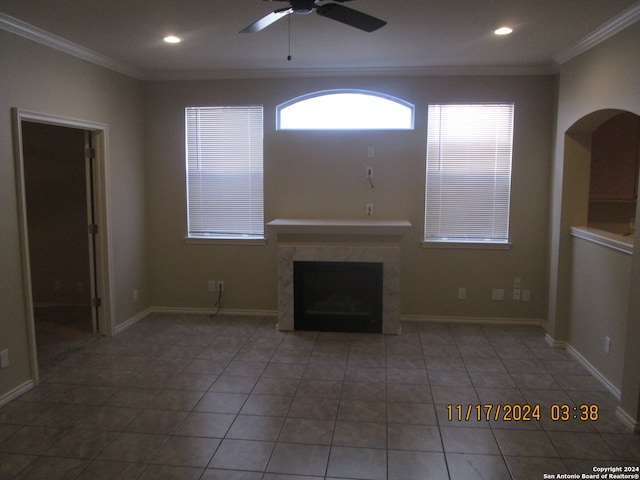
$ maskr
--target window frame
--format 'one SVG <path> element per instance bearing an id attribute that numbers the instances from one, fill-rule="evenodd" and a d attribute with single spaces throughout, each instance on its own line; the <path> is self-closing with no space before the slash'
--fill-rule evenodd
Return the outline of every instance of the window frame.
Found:
<path id="1" fill-rule="evenodd" d="M 427 151 L 425 155 L 425 181 L 423 238 L 421 244 L 423 248 L 485 249 L 500 250 L 507 250 L 512 248 L 511 235 L 511 212 L 512 194 L 511 187 L 513 180 L 513 157 L 515 114 L 515 102 L 461 102 L 459 103 L 436 103 L 428 105 L 427 120 Z M 428 203 L 429 187 L 428 183 L 429 171 L 429 118 L 432 107 L 463 106 L 483 106 L 502 106 L 511 108 L 510 117 L 510 139 L 508 175 L 508 190 L 506 210 L 506 238 L 488 238 L 484 239 L 471 237 L 467 238 L 457 236 L 445 237 L 427 237 L 428 221 Z M 493 176 L 495 179 L 498 175 L 494 170 Z"/>
<path id="2" fill-rule="evenodd" d="M 280 104 L 276 108 L 276 131 L 283 131 L 377 131 L 413 131 L 415 128 L 415 105 L 407 101 L 391 95 L 380 92 L 363 89 L 329 89 L 308 93 L 288 100 Z M 334 128 L 312 127 L 306 127 L 286 128 L 282 127 L 281 114 L 283 110 L 294 105 L 311 99 L 342 94 L 354 94 L 372 97 L 388 101 L 409 109 L 411 115 L 409 127 L 356 127 Z"/>
<path id="3" fill-rule="evenodd" d="M 236 244 L 257 245 L 266 244 L 264 220 L 264 105 L 208 105 L 188 106 L 184 108 L 185 122 L 185 190 L 186 235 L 183 240 L 188 244 Z M 191 178 L 189 164 L 196 156 L 190 159 L 189 155 L 190 141 L 189 111 L 194 110 L 209 110 L 223 109 L 245 109 L 254 111 L 246 115 L 259 115 L 259 121 L 249 120 L 251 126 L 247 126 L 248 131 L 253 125 L 259 125 L 260 132 L 251 132 L 259 134 L 259 145 L 258 154 L 260 166 L 258 171 L 251 170 L 252 165 L 255 160 L 248 159 L 243 161 L 249 165 L 249 169 L 241 175 L 246 176 L 259 175 L 260 185 L 256 191 L 260 200 L 259 205 L 255 205 L 262 218 L 258 223 L 255 218 L 248 220 L 245 226 L 250 225 L 254 227 L 261 226 L 261 230 L 255 233 L 231 232 L 219 232 L 203 233 L 192 229 L 192 223 L 190 201 L 190 184 Z M 203 131 L 199 131 L 198 138 L 202 138 Z M 200 154 L 197 154 L 198 158 L 197 163 L 201 162 Z M 219 171 L 213 175 L 220 175 Z M 239 161 L 238 166 L 243 167 Z M 254 110 L 259 108 L 259 113 Z M 201 183 L 206 186 L 206 182 Z"/>

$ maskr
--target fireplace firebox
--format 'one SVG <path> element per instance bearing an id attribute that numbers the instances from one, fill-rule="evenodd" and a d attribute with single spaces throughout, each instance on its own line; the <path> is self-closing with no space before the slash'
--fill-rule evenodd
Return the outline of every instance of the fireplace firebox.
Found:
<path id="1" fill-rule="evenodd" d="M 383 263 L 345 262 L 294 261 L 294 324 L 296 330 L 344 332 L 382 333 Z"/>

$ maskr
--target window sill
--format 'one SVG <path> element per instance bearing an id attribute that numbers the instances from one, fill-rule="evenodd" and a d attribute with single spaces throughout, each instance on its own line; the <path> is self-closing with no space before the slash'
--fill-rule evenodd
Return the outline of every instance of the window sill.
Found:
<path id="1" fill-rule="evenodd" d="M 240 237 L 242 236 L 234 237 L 210 236 L 200 236 L 196 237 L 185 237 L 184 240 L 185 244 L 200 245 L 210 244 L 221 245 L 266 245 L 267 241 L 265 237 Z"/>
<path id="2" fill-rule="evenodd" d="M 504 243 L 482 242 L 467 242 L 445 241 L 423 241 L 421 243 L 422 248 L 447 249 L 469 249 L 492 250 L 509 250 L 513 247 L 511 242 Z"/>

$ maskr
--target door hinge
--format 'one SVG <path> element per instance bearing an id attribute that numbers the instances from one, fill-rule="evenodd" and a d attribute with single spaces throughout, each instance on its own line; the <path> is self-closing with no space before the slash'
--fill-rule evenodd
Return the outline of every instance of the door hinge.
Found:
<path id="1" fill-rule="evenodd" d="M 89 225 L 88 226 L 89 234 L 94 235 L 98 234 L 98 225 L 96 224 L 91 224 Z"/>
<path id="2" fill-rule="evenodd" d="M 101 298 L 97 297 L 92 299 L 92 306 L 95 307 L 101 307 Z"/>
<path id="3" fill-rule="evenodd" d="M 95 148 L 87 148 L 86 151 L 86 157 L 90 159 L 95 159 Z"/>

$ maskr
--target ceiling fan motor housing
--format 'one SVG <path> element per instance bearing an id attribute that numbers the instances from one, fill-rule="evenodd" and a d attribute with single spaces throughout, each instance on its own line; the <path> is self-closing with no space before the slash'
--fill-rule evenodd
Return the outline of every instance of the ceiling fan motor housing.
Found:
<path id="1" fill-rule="evenodd" d="M 314 0 L 291 0 L 290 4 L 293 11 L 297 14 L 308 14 L 313 12 L 317 6 Z"/>

